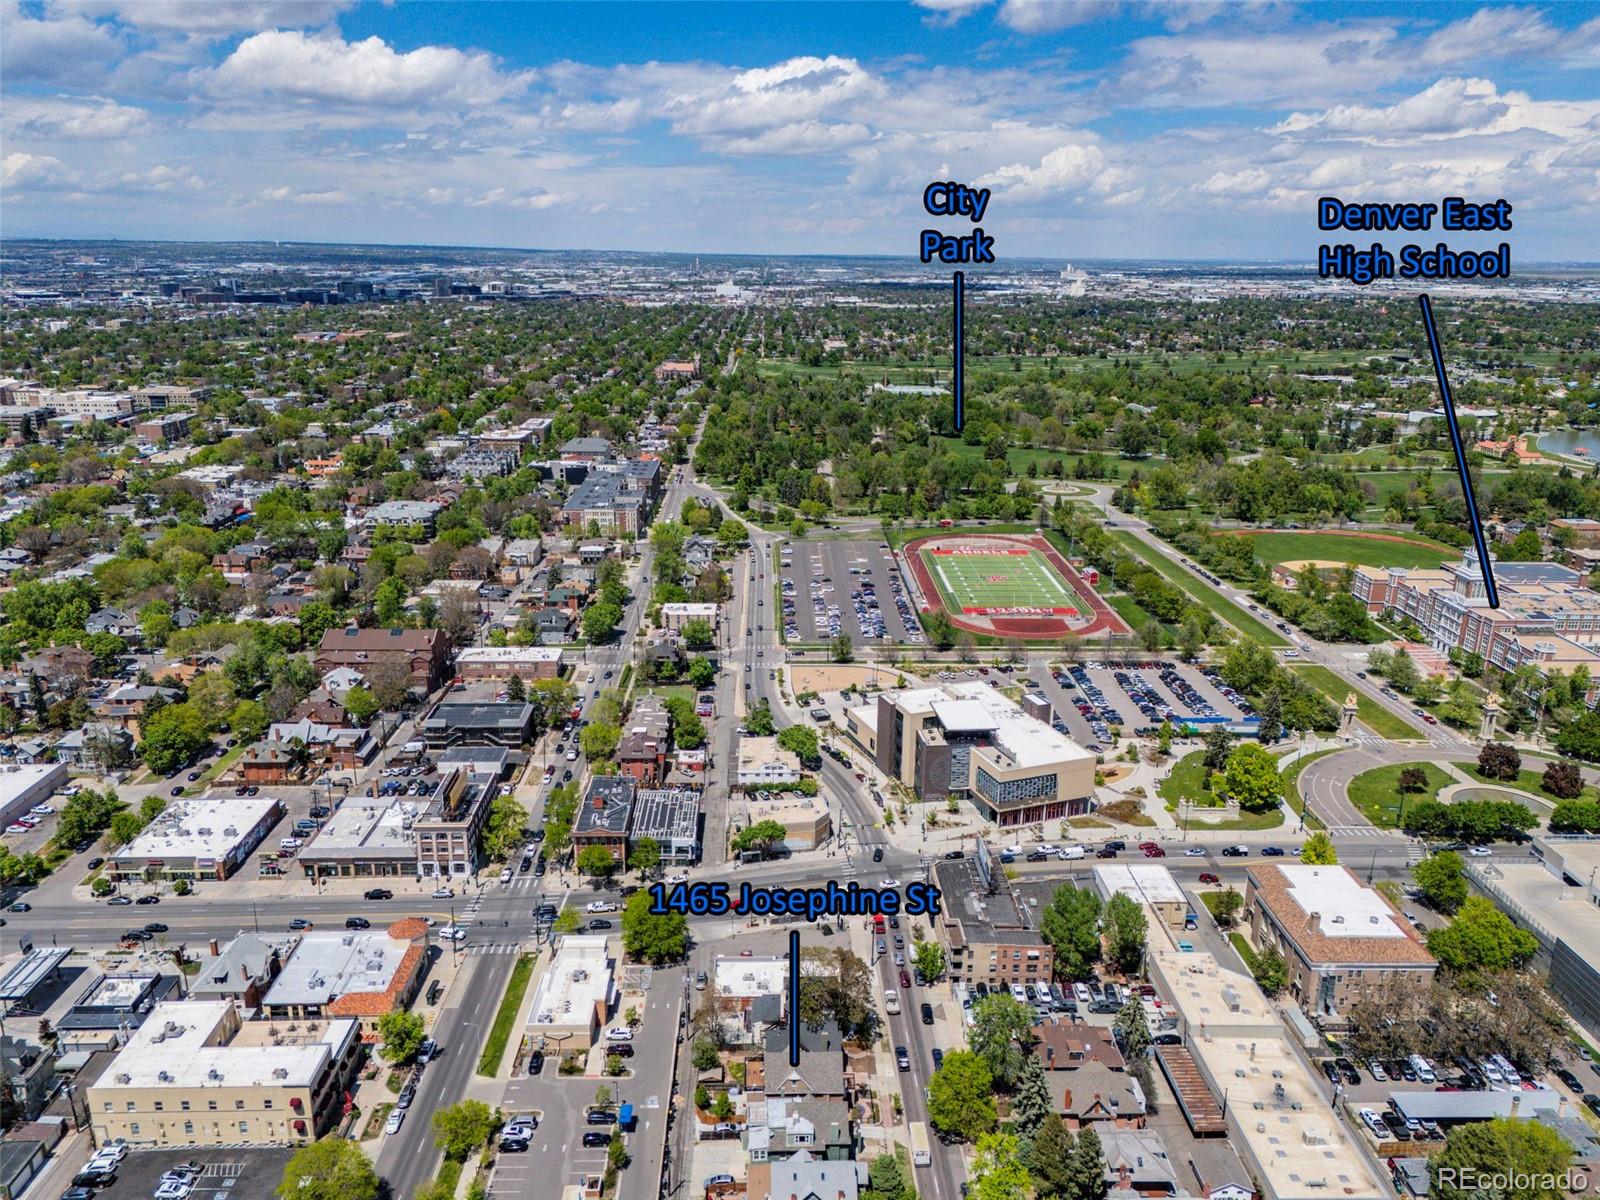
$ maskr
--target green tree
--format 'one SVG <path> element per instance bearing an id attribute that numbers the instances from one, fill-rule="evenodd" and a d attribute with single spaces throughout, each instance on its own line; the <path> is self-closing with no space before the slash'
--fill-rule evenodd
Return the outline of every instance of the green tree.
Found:
<path id="1" fill-rule="evenodd" d="M 371 1161 L 357 1143 L 338 1137 L 328 1137 L 305 1145 L 296 1150 L 284 1167 L 282 1178 L 274 1192 L 278 1200 L 377 1200 L 381 1189 L 381 1181 Z"/>
<path id="2" fill-rule="evenodd" d="M 1484 1196 L 1487 1189 L 1477 1180 L 1498 1176 L 1511 1181 L 1509 1186 L 1494 1187 L 1493 1193 L 1504 1200 L 1558 1200 L 1565 1192 L 1558 1181 L 1572 1164 L 1573 1148 L 1558 1132 L 1541 1122 L 1524 1119 L 1494 1118 L 1488 1121 L 1465 1123 L 1451 1128 L 1444 1147 L 1429 1159 L 1430 1196 L 1443 1200 L 1471 1200 Z"/>
<path id="3" fill-rule="evenodd" d="M 1119 1011 L 1114 1022 L 1114 1027 L 1122 1032 L 1126 1058 L 1130 1063 L 1143 1059 L 1151 1044 L 1151 1038 L 1141 999 L 1135 995 L 1129 999 Z"/>
<path id="4" fill-rule="evenodd" d="M 1107 1190 L 1105 1178 L 1106 1164 L 1099 1138 L 1092 1126 L 1087 1126 L 1079 1132 L 1068 1164 L 1069 1194 L 1076 1200 L 1104 1200 Z"/>
<path id="5" fill-rule="evenodd" d="M 487 1143 L 497 1125 L 493 1110 L 483 1101 L 467 1099 L 435 1112 L 432 1119 L 436 1144 L 443 1152 L 446 1160 L 463 1163 L 473 1152 Z"/>
<path id="6" fill-rule="evenodd" d="M 507 861 L 521 845 L 528 820 L 528 810 L 517 801 L 513 793 L 505 793 L 492 800 L 489 814 L 483 828 L 482 845 L 486 854 L 495 861 Z"/>
<path id="7" fill-rule="evenodd" d="M 1238 802 L 1242 809 L 1256 812 L 1265 811 L 1279 804 L 1282 798 L 1282 779 L 1276 758 L 1257 744 L 1244 743 L 1234 747 L 1230 752 L 1222 780 L 1225 791 Z"/>
<path id="8" fill-rule="evenodd" d="M 760 850 L 765 852 L 784 841 L 787 836 L 787 830 L 783 824 L 774 820 L 762 820 L 742 829 L 732 838 L 731 847 L 735 852 L 743 852 L 747 850 Z"/>
<path id="9" fill-rule="evenodd" d="M 187 703 L 168 705 L 144 723 L 139 751 L 147 766 L 158 774 L 170 774 L 193 760 L 209 742 L 210 731 L 202 715 Z"/>
<path id="10" fill-rule="evenodd" d="M 585 756 L 592 762 L 600 762 L 610 759 L 621 739 L 621 729 L 617 725 L 595 720 L 582 728 L 579 735 L 580 745 Z"/>
<path id="11" fill-rule="evenodd" d="M 820 748 L 816 731 L 801 725 L 790 725 L 777 733 L 777 741 L 780 747 L 794 753 L 800 758 L 802 765 L 813 769 L 821 764 Z"/>
<path id="12" fill-rule="evenodd" d="M 1031 1141 L 1043 1121 L 1053 1110 L 1052 1096 L 1042 1064 L 1036 1054 L 1029 1054 L 1024 1061 L 1011 1104 L 1012 1128 L 1023 1138 Z"/>
<path id="13" fill-rule="evenodd" d="M 1426 856 L 1412 868 L 1412 875 L 1425 903 L 1436 910 L 1447 915 L 1456 913 L 1467 898 L 1469 890 L 1461 857 L 1456 852 L 1442 851 Z"/>
<path id="14" fill-rule="evenodd" d="M 971 1010 L 973 1022 L 968 1031 L 968 1043 L 971 1050 L 983 1059 L 996 1083 L 1008 1088 L 1019 1078 L 1023 1064 L 1035 1039 L 1032 1033 L 1033 1014 L 1031 1009 L 1008 994 L 996 992 L 978 1001 Z"/>
<path id="15" fill-rule="evenodd" d="M 342 703 L 345 711 L 356 724 L 363 727 L 369 724 L 380 710 L 379 702 L 371 690 L 365 686 L 357 684 L 348 689 L 343 696 Z"/>
<path id="16" fill-rule="evenodd" d="M 992 1133 L 979 1138 L 971 1170 L 972 1181 L 969 1192 L 969 1200 L 1026 1200 L 1032 1188 L 1032 1180 L 1028 1169 L 1023 1165 L 1021 1143 L 1015 1135 L 1006 1133 Z"/>
<path id="17" fill-rule="evenodd" d="M 1101 904 L 1099 896 L 1092 890 L 1079 888 L 1071 884 L 1063 884 L 1055 892 L 1041 916 L 1039 927 L 1041 935 L 1054 948 L 1056 972 L 1069 979 L 1078 980 L 1086 978 L 1092 966 L 1100 957 L 1099 923 Z"/>
<path id="18" fill-rule="evenodd" d="M 1336 865 L 1339 861 L 1336 849 L 1329 835 L 1323 831 L 1315 831 L 1307 840 L 1301 849 L 1301 862 L 1310 865 Z"/>
<path id="19" fill-rule="evenodd" d="M 1257 953 L 1252 964 L 1252 973 L 1257 984 L 1267 996 L 1274 997 L 1281 993 L 1288 985 L 1288 976 L 1287 965 L 1282 955 L 1277 949 L 1270 947 Z"/>
<path id="20" fill-rule="evenodd" d="M 842 633 L 833 638 L 830 643 L 830 656 L 832 661 L 836 663 L 848 663 L 852 661 L 854 656 L 854 647 L 850 635 Z"/>
<path id="21" fill-rule="evenodd" d="M 694 618 L 684 622 L 680 631 L 687 648 L 694 650 L 710 648 L 716 639 L 710 622 L 702 618 Z"/>
<path id="22" fill-rule="evenodd" d="M 1074 1200 L 1070 1190 L 1072 1181 L 1070 1169 L 1074 1138 L 1059 1116 L 1053 1112 L 1043 1119 L 1034 1137 L 1029 1158 L 1030 1171 L 1036 1191 L 1036 1200 Z"/>
<path id="23" fill-rule="evenodd" d="M 642 875 L 654 870 L 660 864 L 662 856 L 660 846 L 656 839 L 649 837 L 641 837 L 635 841 L 629 855 L 628 866 Z"/>
<path id="24" fill-rule="evenodd" d="M 997 1116 L 993 1092 L 994 1083 L 990 1070 L 982 1056 L 970 1051 L 951 1051 L 929 1081 L 928 1110 L 931 1122 L 940 1132 L 972 1142 L 995 1127 Z"/>
<path id="25" fill-rule="evenodd" d="M 229 714 L 227 724 L 240 745 L 248 745 L 261 739 L 265 734 L 270 725 L 270 717 L 264 706 L 255 700 L 245 699 L 237 702 Z"/>
<path id="26" fill-rule="evenodd" d="M 683 914 L 676 912 L 658 915 L 651 913 L 651 898 L 648 891 L 640 890 L 629 899 L 621 919 L 624 948 L 633 959 L 658 965 L 683 959 L 686 952 L 688 939 L 687 920 Z"/>
<path id="27" fill-rule="evenodd" d="M 577 909 L 571 908 L 562 908 L 552 923 L 552 932 L 561 935 L 577 933 L 582 928 L 583 920 Z"/>
<path id="28" fill-rule="evenodd" d="M 1147 919 L 1142 905 L 1120 892 L 1113 895 L 1105 907 L 1103 924 L 1105 945 L 1111 961 L 1125 974 L 1135 974 L 1143 958 L 1147 935 Z"/>
<path id="29" fill-rule="evenodd" d="M 588 845 L 578 852 L 576 859 L 577 870 L 582 874 L 591 877 L 597 884 L 605 880 L 619 868 L 619 863 L 607 848 L 597 845 Z"/>
<path id="30" fill-rule="evenodd" d="M 141 814 L 123 809 L 112 816 L 109 829 L 110 841 L 119 846 L 125 846 L 134 840 L 144 828 L 145 822 Z"/>
<path id="31" fill-rule="evenodd" d="M 864 1038 L 869 1036 L 874 1026 L 876 1013 L 872 1002 L 873 976 L 866 962 L 846 948 L 803 947 L 801 952 L 803 967 L 800 988 L 800 1018 L 809 1026 L 816 1027 L 827 1021 L 835 1022 L 847 1036 Z"/>
<path id="32" fill-rule="evenodd" d="M 618 605 L 603 600 L 589 605 L 583 612 L 582 623 L 584 639 L 589 645 L 596 645 L 606 640 L 612 635 L 622 618 L 622 610 Z"/>
<path id="33" fill-rule="evenodd" d="M 693 1044 L 692 1057 L 693 1064 L 698 1071 L 707 1071 L 717 1067 L 720 1061 L 720 1057 L 717 1045 L 712 1041 L 705 1039 L 699 1039 Z"/>
<path id="34" fill-rule="evenodd" d="M 775 722 L 767 699 L 763 699 L 755 706 L 746 713 L 745 725 L 751 736 L 772 736 L 775 731 Z"/>
<path id="35" fill-rule="evenodd" d="M 699 690 L 709 687 L 716 678 L 717 671 L 715 665 L 707 658 L 703 656 L 697 656 L 690 660 L 688 667 L 688 678 L 691 685 Z"/>
<path id="36" fill-rule="evenodd" d="M 1538 942 L 1533 934 L 1519 928 L 1486 897 L 1468 897 L 1461 905 L 1453 921 L 1444 928 L 1430 930 L 1427 936 L 1428 949 L 1444 967 L 1457 971 L 1485 970 L 1498 971 L 1522 965 L 1538 951 Z"/>
<path id="37" fill-rule="evenodd" d="M 1600 714 L 1587 710 L 1560 731 L 1554 739 L 1557 747 L 1565 755 L 1588 762 L 1600 761 Z"/>
<path id="38" fill-rule="evenodd" d="M 861 1200 L 915 1200 L 916 1194 L 895 1154 L 883 1154 L 873 1160 L 869 1168 L 868 1189 Z"/>
<path id="39" fill-rule="evenodd" d="M 387 1061 L 398 1064 L 409 1063 L 416 1055 L 424 1038 L 424 1022 L 420 1014 L 398 1009 L 380 1016 L 377 1022 L 377 1032 L 382 1042 L 381 1055 Z"/>
<path id="40" fill-rule="evenodd" d="M 942 946 L 936 941 L 928 939 L 917 943 L 912 952 L 911 958 L 914 966 L 931 985 L 943 976 L 946 966 L 946 957 Z"/>
<path id="41" fill-rule="evenodd" d="M 1234 737 L 1224 726 L 1218 725 L 1205 735 L 1204 741 L 1203 764 L 1209 772 L 1221 772 L 1226 768 L 1229 756 L 1234 744 Z"/>
<path id="42" fill-rule="evenodd" d="M 406 584 L 397 576 L 390 576 L 378 585 L 373 598 L 373 610 L 379 624 L 388 627 L 400 626 L 404 618 L 404 603 L 407 596 Z"/>
<path id="43" fill-rule="evenodd" d="M 1549 821 L 1550 831 L 1557 833 L 1589 833 L 1600 832 L 1600 802 L 1593 800 L 1565 800 L 1555 805 Z"/>

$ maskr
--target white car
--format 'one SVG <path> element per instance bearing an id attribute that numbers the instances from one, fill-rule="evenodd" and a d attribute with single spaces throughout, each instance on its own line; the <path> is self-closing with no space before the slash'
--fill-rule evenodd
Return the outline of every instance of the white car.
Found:
<path id="1" fill-rule="evenodd" d="M 435 890 L 432 894 L 432 898 L 437 899 L 448 899 L 453 898 L 454 893 L 451 887 L 442 887 Z"/>
<path id="2" fill-rule="evenodd" d="M 456 942 L 465 940 L 467 935 L 466 930 L 453 925 L 448 925 L 440 928 L 438 935 L 442 940 Z"/>
<path id="3" fill-rule="evenodd" d="M 14 835 L 27 833 L 30 827 L 22 824 L 13 822 L 6 827 L 6 832 Z"/>
<path id="4" fill-rule="evenodd" d="M 632 1041 L 634 1037 L 634 1032 L 632 1028 L 627 1026 L 616 1026 L 607 1030 L 605 1036 L 607 1041 Z"/>
<path id="5" fill-rule="evenodd" d="M 608 913 L 617 911 L 618 907 L 615 903 L 602 900 L 590 901 L 586 906 L 586 912 L 593 914 Z"/>
<path id="6" fill-rule="evenodd" d="M 570 748 L 565 755 L 565 761 L 570 762 L 575 762 L 579 756 L 578 750 L 575 748 Z"/>
<path id="7" fill-rule="evenodd" d="M 92 1159 L 97 1160 L 108 1160 L 113 1163 L 118 1163 L 128 1154 L 128 1147 L 126 1142 L 119 1140 L 108 1143 L 97 1151 Z"/>
<path id="8" fill-rule="evenodd" d="M 1184 852 L 1186 857 L 1204 857 L 1205 852 L 1203 848 L 1199 847 L 1190 847 Z"/>
<path id="9" fill-rule="evenodd" d="M 384 1133 L 391 1135 L 396 1133 L 401 1129 L 405 1114 L 402 1110 L 397 1109 L 390 1112 L 384 1126 Z"/>
<path id="10" fill-rule="evenodd" d="M 667 877 L 665 881 L 668 884 L 675 884 L 686 883 L 689 878 L 688 872 L 679 872 L 675 874 Z"/>
<path id="11" fill-rule="evenodd" d="M 498 880 L 502 884 L 506 884 L 510 882 L 513 876 L 512 870 L 508 867 L 503 869 Z"/>
<path id="12" fill-rule="evenodd" d="M 1388 1140 L 1391 1135 L 1376 1111 L 1370 1108 L 1362 1108 L 1359 1112 L 1360 1120 L 1381 1140 Z"/>
<path id="13" fill-rule="evenodd" d="M 1471 856 L 1476 857 L 1486 857 L 1491 856 L 1492 852 L 1488 847 L 1482 846 L 1473 846 L 1468 849 L 1467 853 Z"/>
<path id="14" fill-rule="evenodd" d="M 46 804 L 43 804 L 32 807 L 30 810 L 31 815 L 41 817 L 51 815 L 56 811 L 53 806 Z"/>
<path id="15" fill-rule="evenodd" d="M 900 881 L 893 878 L 886 878 L 880 882 L 883 889 L 893 889 L 900 886 Z"/>

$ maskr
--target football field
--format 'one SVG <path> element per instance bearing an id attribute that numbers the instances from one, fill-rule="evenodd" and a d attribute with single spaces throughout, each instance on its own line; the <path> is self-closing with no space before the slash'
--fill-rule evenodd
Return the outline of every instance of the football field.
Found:
<path id="1" fill-rule="evenodd" d="M 956 613 L 979 614 L 1023 609 L 1059 615 L 1075 615 L 1085 610 L 1083 602 L 1054 568 L 1034 549 L 1020 547 L 1012 549 L 925 549 L 920 551 L 948 609 Z"/>

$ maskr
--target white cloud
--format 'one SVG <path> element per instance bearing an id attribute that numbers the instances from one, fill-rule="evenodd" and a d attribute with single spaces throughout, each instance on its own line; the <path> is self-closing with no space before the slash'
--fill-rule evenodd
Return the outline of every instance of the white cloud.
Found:
<path id="1" fill-rule="evenodd" d="M 158 164 L 152 167 L 122 174 L 114 187 L 102 184 L 102 190 L 112 190 L 135 193 L 161 193 L 199 188 L 203 182 L 194 170 L 186 164 L 175 167 Z"/>
<path id="2" fill-rule="evenodd" d="M 328 189 L 313 191 L 299 190 L 286 185 L 260 191 L 256 199 L 271 204 L 289 204 L 340 205 L 347 204 L 351 198 L 341 189 Z"/>
<path id="3" fill-rule="evenodd" d="M 885 96 L 887 87 L 852 58 L 799 56 L 768 67 L 741 71 L 667 97 L 665 107 L 672 116 L 674 132 L 697 134 L 743 132 L 814 120 L 836 111 Z"/>
<path id="4" fill-rule="evenodd" d="M 1398 134 L 1452 134 L 1485 128 L 1504 116 L 1510 108 L 1499 96 L 1494 84 L 1487 79 L 1441 79 L 1423 91 L 1387 108 L 1359 105 L 1338 105 L 1319 113 L 1295 112 L 1277 126 L 1275 132 L 1298 133 L 1310 130 L 1383 136 Z"/>
<path id="5" fill-rule="evenodd" d="M 1258 167 L 1250 167 L 1232 172 L 1215 172 L 1199 185 L 1199 190 L 1210 195 L 1221 196 L 1237 196 L 1258 193 L 1266 189 L 1271 182 L 1271 177 L 1268 172 Z"/>
<path id="6" fill-rule="evenodd" d="M 1021 200 L 1078 192 L 1107 192 L 1125 177 L 1108 166 L 1104 153 L 1093 141 L 1079 141 L 1059 146 L 1043 155 L 1036 166 L 1013 162 L 978 179 L 979 185 L 992 187 L 1003 196 Z"/>
<path id="7" fill-rule="evenodd" d="M 6 188 L 37 187 L 53 188 L 69 183 L 73 180 L 72 172 L 61 160 L 52 156 L 13 152 L 5 155 L 0 161 L 0 181 Z"/>
<path id="8" fill-rule="evenodd" d="M 1091 23 L 1117 16 L 1123 6 L 1119 0 L 1004 0 L 997 19 L 1008 28 L 1024 34 L 1039 34 Z"/>
<path id="9" fill-rule="evenodd" d="M 51 0 L 49 7 L 52 13 L 114 18 L 121 23 L 143 29 L 179 33 L 190 36 L 211 37 L 275 27 L 303 27 L 325 24 L 353 4 L 354 0 L 201 0 L 67 0 Z"/>
<path id="10" fill-rule="evenodd" d="M 48 98 L 27 96 L 11 97 L 6 104 L 6 114 L 14 136 L 48 139 L 97 139 L 126 137 L 145 132 L 152 128 L 150 114 L 144 109 L 121 104 L 112 99 L 97 96 L 75 97 L 62 95 Z"/>
<path id="11" fill-rule="evenodd" d="M 816 121 L 803 121 L 770 129 L 748 136 L 730 138 L 720 143 L 719 148 L 723 153 L 739 155 L 795 155 L 820 153 L 854 145 L 869 140 L 873 134 L 867 126 L 855 123 L 827 123 Z"/>
<path id="12" fill-rule="evenodd" d="M 31 81 L 55 81 L 70 85 L 80 83 L 90 76 L 86 74 L 111 62 L 122 52 L 121 43 L 111 30 L 79 16 L 71 16 L 61 19 L 39 19 L 22 15 L 18 0 L 0 0 L 0 71 L 8 88 L 15 83 Z"/>
<path id="13" fill-rule="evenodd" d="M 312 36 L 300 31 L 273 30 L 248 37 L 216 68 L 197 77 L 200 88 L 214 99 L 244 106 L 262 97 L 369 108 L 474 106 L 491 104 L 524 91 L 531 77 L 529 73 L 503 73 L 490 54 L 429 45 L 401 54 L 376 36 L 350 44 L 336 34 Z"/>
<path id="14" fill-rule="evenodd" d="M 1429 36 L 1415 54 L 1416 61 L 1425 68 L 1446 67 L 1468 63 L 1544 54 L 1554 48 L 1564 34 L 1547 23 L 1538 8 L 1483 8 L 1469 17 L 1446 26 Z"/>

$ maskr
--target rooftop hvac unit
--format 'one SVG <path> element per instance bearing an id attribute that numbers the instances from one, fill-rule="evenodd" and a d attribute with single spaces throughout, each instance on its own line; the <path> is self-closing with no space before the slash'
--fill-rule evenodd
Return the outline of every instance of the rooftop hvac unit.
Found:
<path id="1" fill-rule="evenodd" d="M 208 1071 L 207 1079 L 220 1082 L 223 1077 L 220 1071 L 215 1068 L 213 1068 Z"/>
<path id="2" fill-rule="evenodd" d="M 116 1077 L 117 1083 L 125 1085 L 131 1083 L 131 1075 L 126 1073 L 119 1073 Z"/>
<path id="3" fill-rule="evenodd" d="M 273 1069 L 272 1076 L 277 1079 L 286 1079 L 288 1075 L 287 1069 L 283 1067 L 278 1067 Z"/>
<path id="4" fill-rule="evenodd" d="M 160 1082 L 173 1082 L 173 1078 L 170 1073 L 165 1070 L 158 1071 L 158 1078 Z"/>
<path id="5" fill-rule="evenodd" d="M 237 836 L 237 827 L 229 826 L 224 828 L 223 832 L 224 836 L 228 836 L 230 837 Z"/>
<path id="6" fill-rule="evenodd" d="M 210 836 L 213 830 L 203 827 L 197 830 L 197 833 L 201 836 Z"/>

